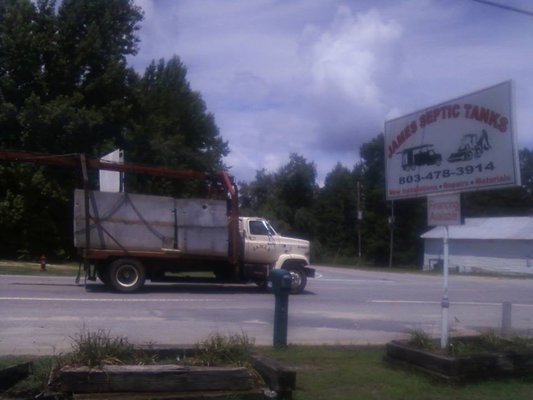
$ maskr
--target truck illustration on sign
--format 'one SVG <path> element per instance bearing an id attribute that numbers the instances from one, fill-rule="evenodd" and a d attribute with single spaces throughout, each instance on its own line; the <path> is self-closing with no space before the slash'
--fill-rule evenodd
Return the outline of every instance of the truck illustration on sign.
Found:
<path id="1" fill-rule="evenodd" d="M 408 148 L 402 151 L 402 168 L 406 171 L 413 170 L 417 167 L 424 165 L 440 165 L 442 161 L 442 156 L 436 152 L 433 148 L 434 146 L 430 144 L 426 145 L 422 145 Z"/>
<path id="2" fill-rule="evenodd" d="M 448 158 L 448 162 L 468 161 L 474 158 L 478 158 L 482 155 L 484 151 L 489 150 L 491 147 L 486 130 L 483 129 L 480 135 L 472 133 L 464 135 L 458 148 L 457 152 L 451 154 Z"/>

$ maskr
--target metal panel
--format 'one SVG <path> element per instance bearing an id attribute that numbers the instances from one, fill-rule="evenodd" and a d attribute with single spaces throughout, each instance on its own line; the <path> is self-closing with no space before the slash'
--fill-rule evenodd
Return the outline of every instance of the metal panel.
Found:
<path id="1" fill-rule="evenodd" d="M 176 199 L 178 231 L 178 238 L 179 248 L 183 251 L 189 254 L 214 255 L 228 255 L 228 231 L 226 211 L 226 202 L 222 201 L 191 199 Z"/>
<path id="2" fill-rule="evenodd" d="M 121 193 L 108 193 L 91 191 L 89 195 L 91 220 L 90 229 L 92 249 L 109 249 L 129 251 L 159 251 L 171 249 L 186 254 L 225 256 L 228 254 L 228 233 L 225 201 L 189 199 L 175 199 L 168 197 Z M 84 198 L 82 190 L 76 190 L 74 210 L 74 243 L 76 247 L 85 248 L 85 227 Z"/>
<path id="3" fill-rule="evenodd" d="M 532 242 L 528 240 L 462 240 L 450 240 L 449 245 L 449 260 L 450 270 L 460 272 L 487 272 L 499 274 L 533 274 L 533 265 Z M 424 239 L 424 269 L 431 269 L 431 263 L 437 260 L 442 260 L 442 239 Z"/>

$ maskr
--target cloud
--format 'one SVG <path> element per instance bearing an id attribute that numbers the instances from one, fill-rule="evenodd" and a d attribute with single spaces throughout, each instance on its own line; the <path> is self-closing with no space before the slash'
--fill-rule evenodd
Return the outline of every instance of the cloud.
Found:
<path id="1" fill-rule="evenodd" d="M 289 153 L 296 152 L 316 163 L 320 181 L 339 161 L 350 168 L 358 161 L 359 147 L 382 131 L 385 120 L 421 109 L 509 79 L 515 79 L 520 144 L 533 146 L 533 137 L 525 129 L 533 124 L 533 117 L 528 111 L 533 100 L 533 61 L 530 42 L 533 32 L 530 18 L 472 2 L 443 2 L 432 0 L 365 1 L 329 0 L 293 0 L 289 2 L 277 0 L 135 0 L 146 12 L 141 34 L 141 51 L 131 62 L 141 73 L 151 60 L 178 55 L 186 65 L 191 86 L 202 94 L 209 110 L 214 114 L 222 136 L 229 141 L 231 152 L 226 161 L 239 180 L 253 179 L 258 169 L 275 170 L 288 161 Z"/>
<path id="2" fill-rule="evenodd" d="M 384 20 L 379 11 L 372 9 L 364 13 L 353 14 L 349 8 L 342 6 L 338 10 L 330 27 L 321 31 L 317 28 L 312 29 L 312 36 L 308 44 L 311 86 L 309 110 L 317 119 L 319 144 L 327 150 L 340 153 L 349 152 L 348 147 L 361 145 L 362 140 L 378 134 L 382 125 L 380 120 L 385 108 L 386 90 L 382 87 L 388 76 L 394 74 L 401 62 L 401 57 L 394 51 L 401 37 L 402 29 L 396 22 Z"/>

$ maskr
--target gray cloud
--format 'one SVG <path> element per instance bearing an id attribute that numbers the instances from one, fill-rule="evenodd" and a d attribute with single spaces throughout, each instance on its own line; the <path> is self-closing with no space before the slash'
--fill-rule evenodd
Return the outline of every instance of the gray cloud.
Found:
<path id="1" fill-rule="evenodd" d="M 316 163 L 320 179 L 339 161 L 351 168 L 358 160 L 359 146 L 383 130 L 384 121 L 509 79 L 515 80 L 519 145 L 533 147 L 533 136 L 527 131 L 533 122 L 529 109 L 533 98 L 533 61 L 530 42 L 533 32 L 532 18 L 495 9 L 471 2 L 441 2 L 436 0 L 374 1 L 320 0 L 294 0 L 289 2 L 276 0 L 135 0 L 146 12 L 141 34 L 141 52 L 130 61 L 141 73 L 152 59 L 168 58 L 177 53 L 188 68 L 188 76 L 194 89 L 200 91 L 232 151 L 227 160 L 238 180 L 253 179 L 256 170 L 263 168 L 274 170 L 287 161 L 289 153 L 297 152 Z M 517 0 L 516 6 L 528 7 Z"/>

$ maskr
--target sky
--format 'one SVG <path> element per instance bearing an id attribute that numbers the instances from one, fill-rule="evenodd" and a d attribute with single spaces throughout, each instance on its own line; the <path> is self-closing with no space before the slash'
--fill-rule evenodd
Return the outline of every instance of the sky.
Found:
<path id="1" fill-rule="evenodd" d="M 261 168 L 273 173 L 288 162 L 290 153 L 296 153 L 315 163 L 320 184 L 338 162 L 350 169 L 360 161 L 359 147 L 384 131 L 385 121 L 435 105 L 508 80 L 513 80 L 514 133 L 519 148 L 533 148 L 533 16 L 511 11 L 470 0 L 133 0 L 145 13 L 139 30 L 140 46 L 138 54 L 128 61 L 141 75 L 152 60 L 169 59 L 176 54 L 187 68 L 187 77 L 193 90 L 200 92 L 209 112 L 213 113 L 222 138 L 229 142 L 230 153 L 224 160 L 238 181 L 251 181 Z M 533 0 L 491 0 L 532 12 Z"/>

